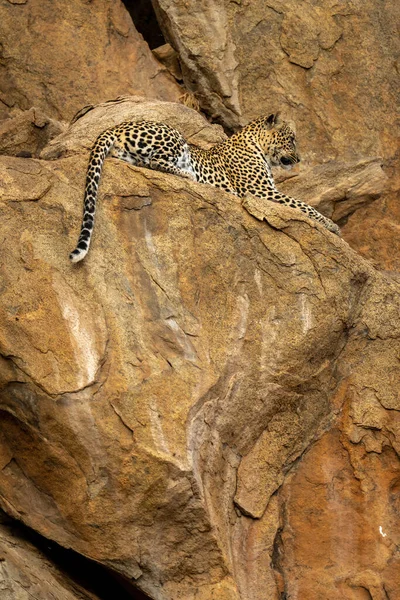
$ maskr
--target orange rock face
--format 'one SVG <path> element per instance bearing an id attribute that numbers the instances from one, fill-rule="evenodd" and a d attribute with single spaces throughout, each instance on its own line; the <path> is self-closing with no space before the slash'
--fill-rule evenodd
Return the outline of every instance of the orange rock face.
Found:
<path id="1" fill-rule="evenodd" d="M 123 99 L 90 110 L 42 152 L 42 160 L 0 157 L 2 237 L 7 241 L 1 264 L 0 397 L 0 504 L 8 513 L 53 540 L 106 566 L 155 600 L 299 600 L 383 598 L 395 598 L 399 588 L 397 563 L 399 470 L 400 287 L 351 250 L 347 243 L 295 210 L 246 198 L 244 202 L 215 188 L 108 159 L 104 168 L 92 248 L 84 263 L 72 266 L 67 257 L 77 238 L 90 139 L 112 119 L 167 113 L 185 134 L 206 145 L 223 134 L 187 107 Z M 330 173 L 318 173 L 314 178 L 327 191 Z M 342 179 L 330 199 L 343 195 Z"/>
<path id="2" fill-rule="evenodd" d="M 74 1 L 4 0 L 0 1 L 0 423 L 0 509 L 51 540 L 116 575 L 115 599 L 123 600 L 122 588 L 131 596 L 161 600 L 400 600 L 400 326 L 398 134 L 393 117 L 398 100 L 398 1 L 296 0 L 152 0 L 168 43 L 152 53 L 119 0 Z M 103 130 L 125 120 L 160 119 L 179 129 L 188 141 L 207 147 L 225 139 L 224 130 L 177 101 L 206 109 L 208 117 L 232 129 L 263 113 L 281 112 L 295 121 L 302 160 L 291 172 L 274 171 L 279 190 L 314 206 L 341 225 L 343 238 L 337 238 L 298 211 L 249 197 L 242 200 L 211 187 L 107 158 L 104 167 L 92 247 L 84 262 L 73 266 L 67 258 L 78 236 L 89 150 Z M 102 590 L 88 591 L 71 580 L 4 521 L 0 510 L 0 600 L 104 599 Z"/>
<path id="3" fill-rule="evenodd" d="M 0 154 L 22 156 L 29 157 L 33 156 L 37 157 L 50 140 L 62 132 L 64 128 L 62 124 L 49 118 L 38 109 L 33 108 L 16 115 L 12 118 L 5 119 L 0 122 Z"/>
<path id="4" fill-rule="evenodd" d="M 69 120 L 82 106 L 107 100 L 122 94 L 138 94 L 163 100 L 178 101 L 182 91 L 164 67 L 157 62 L 142 37 L 135 29 L 130 16 L 121 2 L 112 0 L 97 0 L 95 4 L 88 2 L 67 2 L 57 8 L 52 0 L 30 0 L 21 2 L 11 2 L 5 1 L 0 4 L 0 32 L 3 60 L 0 75 L 0 118 L 18 109 L 28 110 L 33 106 L 41 110 L 50 117 L 60 120 Z"/>
<path id="5" fill-rule="evenodd" d="M 400 240 L 399 236 L 400 220 L 400 212 L 399 191 L 394 191 L 386 194 L 369 206 L 361 209 L 351 217 L 343 229 L 343 234 L 350 245 L 363 256 L 371 261 L 379 269 L 389 271 L 394 275 L 400 271 Z"/>
<path id="6" fill-rule="evenodd" d="M 11 520 L 4 519 L 4 514 L 0 510 L 0 592 L 4 600 L 23 600 L 30 597 L 42 600 L 51 600 L 55 598 L 62 600 L 99 600 L 99 596 L 85 590 L 81 585 L 70 579 L 63 569 L 55 567 L 52 561 L 29 540 L 27 535 L 23 535 L 20 527 L 15 527 Z M 49 548 L 48 542 L 45 549 Z"/>
<path id="7" fill-rule="evenodd" d="M 296 472 L 283 487 L 282 495 L 284 516 L 277 542 L 277 557 L 276 566 L 282 577 L 281 589 L 290 597 L 314 600 L 324 597 L 334 600 L 353 600 L 366 597 L 377 598 L 399 598 L 400 576 L 397 544 L 400 534 L 398 515 L 400 468 L 397 454 L 386 440 L 391 428 L 368 429 L 383 424 L 375 422 L 374 426 L 365 419 L 362 425 L 348 412 L 352 402 L 346 401 L 343 406 L 345 417 L 339 425 L 323 435 L 304 457 Z M 371 413 L 380 414 L 387 423 L 387 416 L 376 400 L 372 405 L 361 396 L 353 398 Z M 348 436 L 347 426 L 353 434 Z"/>

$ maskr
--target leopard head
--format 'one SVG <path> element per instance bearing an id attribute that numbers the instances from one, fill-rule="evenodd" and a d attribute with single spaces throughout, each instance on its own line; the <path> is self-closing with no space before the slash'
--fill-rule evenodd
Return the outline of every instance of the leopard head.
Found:
<path id="1" fill-rule="evenodd" d="M 272 114 L 267 117 L 261 117 L 250 123 L 247 127 L 257 145 L 263 153 L 266 160 L 273 166 L 280 166 L 285 169 L 289 169 L 295 164 L 301 161 L 296 148 L 296 136 L 293 125 L 281 120 L 278 114 Z"/>

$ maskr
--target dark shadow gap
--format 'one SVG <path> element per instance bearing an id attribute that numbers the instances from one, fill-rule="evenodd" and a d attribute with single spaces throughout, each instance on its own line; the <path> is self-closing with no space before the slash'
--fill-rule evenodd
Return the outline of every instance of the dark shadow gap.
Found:
<path id="1" fill-rule="evenodd" d="M 22 523 L 11 518 L 0 509 L 0 525 L 7 529 L 12 537 L 18 538 L 31 544 L 35 547 L 60 571 L 74 584 L 95 595 L 101 600 L 151 600 L 151 598 L 139 590 L 135 589 L 119 575 L 115 575 L 107 568 L 87 558 L 72 550 L 64 548 L 58 544 L 42 536 Z"/>
<path id="2" fill-rule="evenodd" d="M 131 17 L 134 24 L 138 32 L 141 34 L 151 50 L 163 45 L 166 43 L 164 36 L 158 23 L 154 9 L 150 0 L 122 0 Z"/>

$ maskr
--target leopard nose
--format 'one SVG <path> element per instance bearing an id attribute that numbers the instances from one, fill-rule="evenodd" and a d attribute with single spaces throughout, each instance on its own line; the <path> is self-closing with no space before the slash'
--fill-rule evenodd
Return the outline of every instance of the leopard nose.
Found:
<path id="1" fill-rule="evenodd" d="M 296 157 L 296 163 L 299 163 L 301 160 L 300 155 L 297 154 Z"/>

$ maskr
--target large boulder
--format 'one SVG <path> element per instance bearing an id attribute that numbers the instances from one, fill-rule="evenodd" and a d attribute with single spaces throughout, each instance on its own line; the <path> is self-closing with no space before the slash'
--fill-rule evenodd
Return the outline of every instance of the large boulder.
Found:
<path id="1" fill-rule="evenodd" d="M 152 101 L 139 96 L 120 96 L 122 97 L 82 109 L 82 115 L 77 117 L 65 131 L 50 141 L 40 154 L 41 158 L 48 160 L 73 155 L 90 150 L 96 139 L 103 131 L 122 122 L 143 120 L 166 121 L 170 125 L 179 129 L 187 141 L 207 147 L 225 140 L 226 136 L 221 126 L 211 126 L 201 114 L 181 104 L 156 100 Z"/>
<path id="2" fill-rule="evenodd" d="M 88 149 L 95 133 L 86 124 L 94 117 L 103 130 L 108 119 L 123 120 L 116 103 L 91 110 L 41 154 L 48 160 L 0 157 L 2 262 L 0 353 L 0 504 L 5 511 L 42 535 L 109 568 L 156 600 L 277 600 L 286 597 L 311 600 L 357 598 L 367 589 L 372 597 L 395 594 L 400 585 L 397 546 L 400 532 L 398 522 L 400 425 L 399 418 L 400 286 L 376 271 L 343 241 L 295 210 L 246 197 L 245 202 L 216 188 L 109 159 L 105 162 L 92 247 L 84 262 L 72 266 L 67 259 L 79 231 Z M 179 128 L 188 135 L 202 132 L 197 141 L 206 145 L 222 132 L 183 107 Z M 121 100 L 121 112 L 166 117 L 167 105 L 147 107 Z"/>

